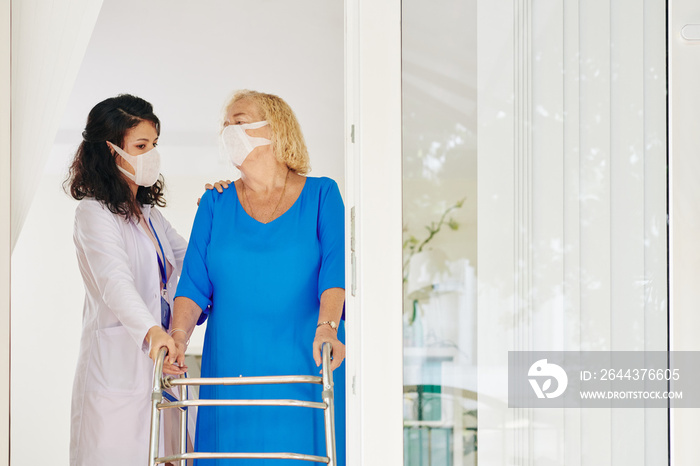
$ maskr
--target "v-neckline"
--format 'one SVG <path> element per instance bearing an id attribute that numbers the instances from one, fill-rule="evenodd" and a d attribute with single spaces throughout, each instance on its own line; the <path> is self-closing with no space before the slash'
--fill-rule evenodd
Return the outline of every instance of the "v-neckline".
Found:
<path id="1" fill-rule="evenodd" d="M 290 207 L 278 216 L 272 220 L 266 223 L 260 221 L 256 219 L 246 211 L 241 201 L 237 187 L 236 187 L 234 183 L 234 189 L 237 202 L 247 217 L 253 221 L 261 225 L 269 225 L 275 222 L 284 216 L 296 206 L 300 199 L 303 195 L 307 185 L 308 177 L 303 177 L 304 184 L 299 194 Z"/>

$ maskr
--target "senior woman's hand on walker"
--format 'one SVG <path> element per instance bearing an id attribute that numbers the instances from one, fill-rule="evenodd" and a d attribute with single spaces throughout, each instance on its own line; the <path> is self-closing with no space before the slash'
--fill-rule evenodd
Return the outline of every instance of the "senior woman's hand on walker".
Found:
<path id="1" fill-rule="evenodd" d="M 332 345 L 332 350 L 331 354 L 332 358 L 331 363 L 331 371 L 332 371 L 339 367 L 345 357 L 345 345 L 337 339 L 337 331 L 327 325 L 323 325 L 317 328 L 315 338 L 313 344 L 313 354 L 314 360 L 317 366 L 320 366 L 322 362 L 322 346 L 324 342 L 328 342 Z"/>
<path id="2" fill-rule="evenodd" d="M 320 300 L 319 323 L 317 327 L 313 345 L 313 357 L 317 366 L 320 366 L 322 362 L 322 343 L 329 342 L 332 347 L 331 358 L 331 370 L 334 370 L 340 366 L 345 357 L 345 345 L 338 340 L 337 335 L 337 324 L 342 314 L 345 298 L 345 290 L 341 288 L 328 288 L 321 295 Z M 335 328 L 331 328 L 330 322 L 336 323 Z"/>
<path id="3" fill-rule="evenodd" d="M 160 348 L 166 347 L 168 351 L 164 361 L 163 369 L 163 373 L 173 375 L 179 375 L 184 374 L 187 370 L 187 366 L 184 365 L 184 359 L 182 364 L 176 364 L 178 352 L 174 339 L 169 335 L 159 326 L 152 326 L 149 330 L 146 336 L 146 340 L 149 345 L 149 356 L 154 362 L 157 358 Z"/>
<path id="4" fill-rule="evenodd" d="M 185 366 L 185 353 L 189 342 L 189 338 L 192 333 L 201 314 L 202 310 L 194 301 L 189 298 L 182 296 L 175 297 L 170 333 L 176 345 L 176 352 L 173 354 L 178 365 Z"/>
<path id="5" fill-rule="evenodd" d="M 176 359 L 176 364 L 180 364 L 184 365 L 185 355 L 187 348 L 188 340 L 187 342 L 186 336 L 181 336 L 184 334 L 177 332 L 172 334 L 173 339 L 174 337 L 176 347 L 176 351 L 175 355 Z"/>

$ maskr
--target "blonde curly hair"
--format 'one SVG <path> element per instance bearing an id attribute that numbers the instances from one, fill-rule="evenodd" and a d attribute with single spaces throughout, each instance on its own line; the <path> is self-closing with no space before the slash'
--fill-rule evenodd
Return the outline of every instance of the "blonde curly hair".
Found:
<path id="1" fill-rule="evenodd" d="M 229 99 L 223 110 L 222 127 L 232 105 L 241 100 L 249 99 L 255 102 L 263 120 L 267 121 L 270 127 L 273 152 L 279 161 L 283 162 L 293 171 L 298 174 L 306 174 L 310 172 L 311 168 L 308 152 L 300 126 L 294 113 L 287 103 L 278 96 L 250 90 L 239 90 Z"/>

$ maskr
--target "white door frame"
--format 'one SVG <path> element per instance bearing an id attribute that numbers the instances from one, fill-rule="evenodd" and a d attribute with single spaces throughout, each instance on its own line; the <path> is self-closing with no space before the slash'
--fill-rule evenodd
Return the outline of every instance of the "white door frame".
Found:
<path id="1" fill-rule="evenodd" d="M 11 170 L 11 25 L 10 21 L 11 5 L 11 0 L 1 0 L 0 5 L 0 30 L 2 34 L 0 41 L 0 125 L 0 223 L 0 290 L 0 373 L 3 381 L 0 385 L 0 451 L 0 466 L 9 465 L 10 413 L 10 289 L 11 237 L 10 196 Z"/>
<path id="2" fill-rule="evenodd" d="M 402 257 L 402 176 L 401 71 L 401 0 L 345 0 L 346 32 L 346 173 L 347 303 L 347 397 L 348 465 L 357 466 L 403 466 Z"/>
<path id="3" fill-rule="evenodd" d="M 686 24 L 700 24 L 700 6 L 695 0 L 673 0 L 668 2 L 668 76 L 669 204 L 669 329 L 670 349 L 676 351 L 700 351 L 697 337 L 700 327 L 700 315 L 697 311 L 697 304 L 700 299 L 700 289 L 696 286 L 700 272 L 700 244 L 697 239 L 700 226 L 700 193 L 697 189 L 697 181 L 700 176 L 700 164 L 697 159 L 700 148 L 700 135 L 698 129 L 700 118 L 700 92 L 695 77 L 700 69 L 698 62 L 700 55 L 700 40 L 685 40 L 680 33 Z M 697 459 L 697 439 L 700 434 L 696 409 L 679 409 L 670 411 L 670 448 L 672 465 L 692 464 Z"/>

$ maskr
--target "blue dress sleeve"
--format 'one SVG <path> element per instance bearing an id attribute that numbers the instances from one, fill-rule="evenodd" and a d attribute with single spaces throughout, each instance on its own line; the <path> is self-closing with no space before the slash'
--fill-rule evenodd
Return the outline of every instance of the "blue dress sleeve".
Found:
<path id="1" fill-rule="evenodd" d="M 202 197 L 194 221 L 180 279 L 177 288 L 176 297 L 186 297 L 194 301 L 203 311 L 197 323 L 199 325 L 205 321 L 212 302 L 213 287 L 209 277 L 207 266 L 207 251 L 211 236 L 214 201 L 213 196 L 213 191 L 207 191 Z"/>
<path id="2" fill-rule="evenodd" d="M 318 290 L 319 301 L 323 291 L 332 288 L 345 288 L 345 255 L 344 251 L 345 245 L 344 205 L 337 183 L 330 179 L 325 179 L 329 182 L 323 184 L 320 192 L 318 222 L 318 235 L 321 248 L 321 264 L 319 273 Z"/>

